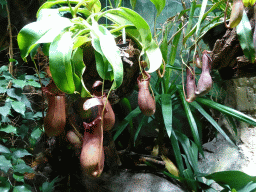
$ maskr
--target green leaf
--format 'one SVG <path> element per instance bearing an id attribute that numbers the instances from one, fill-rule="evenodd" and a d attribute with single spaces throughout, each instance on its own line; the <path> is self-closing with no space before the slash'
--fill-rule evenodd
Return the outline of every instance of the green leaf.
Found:
<path id="1" fill-rule="evenodd" d="M 21 158 L 27 155 L 31 156 L 31 154 L 25 149 L 20 149 L 16 150 L 13 154 L 15 157 L 19 158 Z"/>
<path id="2" fill-rule="evenodd" d="M 26 81 L 22 80 L 14 79 L 12 82 L 15 84 L 13 86 L 18 88 L 22 88 L 26 85 Z"/>
<path id="3" fill-rule="evenodd" d="M 11 153 L 10 150 L 6 147 L 0 144 L 0 153 Z"/>
<path id="4" fill-rule="evenodd" d="M 31 133 L 31 137 L 36 140 L 41 136 L 42 132 L 43 131 L 39 128 L 36 129 L 32 131 L 34 132 Z"/>
<path id="5" fill-rule="evenodd" d="M 243 3 L 245 7 L 253 6 L 256 1 L 256 0 L 243 0 Z"/>
<path id="6" fill-rule="evenodd" d="M 250 62 L 254 63 L 255 59 L 255 53 L 253 41 L 252 34 L 252 29 L 249 20 L 245 11 L 244 9 L 243 14 L 243 16 L 241 21 L 236 28 L 236 30 L 240 44 L 240 45 L 243 50 L 244 54 L 250 61 Z"/>
<path id="7" fill-rule="evenodd" d="M 50 183 L 48 182 L 44 182 L 42 186 L 42 192 L 53 192 L 54 190 L 54 185 L 55 183 L 60 181 L 61 179 L 57 177 L 53 179 Z"/>
<path id="8" fill-rule="evenodd" d="M 200 153 L 203 154 L 202 146 L 201 144 L 199 135 L 197 125 L 193 116 L 190 108 L 185 98 L 182 88 L 179 88 L 178 90 L 186 115 L 191 128 L 192 136 L 193 134 L 194 141 L 199 149 Z"/>
<path id="9" fill-rule="evenodd" d="M 243 121 L 249 124 L 256 126 L 256 120 L 236 110 L 226 106 L 220 104 L 208 99 L 200 98 L 198 98 L 195 100 L 202 104 L 217 110 L 223 113 L 231 116 L 241 121 Z"/>
<path id="10" fill-rule="evenodd" d="M 162 94 L 161 97 L 162 111 L 165 127 L 169 138 L 170 136 L 171 138 L 172 126 L 172 104 L 171 95 L 169 94 Z"/>
<path id="11" fill-rule="evenodd" d="M 166 0 L 150 0 L 155 6 L 157 10 L 157 17 L 158 17 L 164 8 L 165 6 Z"/>
<path id="12" fill-rule="evenodd" d="M 11 114 L 11 104 L 7 102 L 6 102 L 4 106 L 0 107 L 0 114 L 5 117 L 6 117 L 6 116 Z"/>
<path id="13" fill-rule="evenodd" d="M 135 8 L 137 0 L 130 0 L 130 4 L 131 4 L 133 11 Z"/>
<path id="14" fill-rule="evenodd" d="M 11 187 L 11 186 L 7 177 L 0 177 L 0 191 L 3 192 L 9 192 Z"/>
<path id="15" fill-rule="evenodd" d="M 138 31 L 141 39 L 142 45 L 142 53 L 146 52 L 147 55 L 149 59 L 150 65 L 150 67 L 148 71 L 149 73 L 153 72 L 158 69 L 161 65 L 162 61 L 162 57 L 161 52 L 158 46 L 152 37 L 151 31 L 149 26 L 148 24 L 139 14 L 132 10 L 127 8 L 117 8 L 119 9 L 114 9 L 108 10 L 104 12 L 104 16 L 105 16 L 113 22 L 123 26 L 124 25 L 134 25 Z"/>
<path id="16" fill-rule="evenodd" d="M 11 169 L 12 166 L 11 161 L 6 159 L 5 156 L 1 155 L 0 156 L 0 170 L 4 171 L 6 174 L 10 167 Z"/>
<path id="17" fill-rule="evenodd" d="M 90 93 L 84 85 L 82 76 L 85 69 L 85 65 L 83 61 L 83 49 L 82 49 L 78 47 L 73 52 L 72 56 L 71 61 L 73 68 L 73 75 L 76 91 L 80 92 L 81 93 L 83 89 L 84 94 L 85 92 L 87 96 L 88 96 L 92 95 Z"/>
<path id="18" fill-rule="evenodd" d="M 36 88 L 40 88 L 41 87 L 40 83 L 39 83 L 35 81 L 28 81 L 27 84 Z"/>
<path id="19" fill-rule="evenodd" d="M 135 143 L 139 134 L 140 131 L 143 125 L 147 123 L 149 117 L 147 116 L 143 116 L 141 120 L 139 125 L 138 126 L 134 135 L 134 145 L 135 147 Z"/>
<path id="20" fill-rule="evenodd" d="M 118 129 L 113 137 L 114 140 L 118 139 L 117 138 L 123 131 L 132 119 L 133 118 L 139 115 L 141 112 L 138 106 L 136 109 L 135 109 L 125 117 L 126 118 L 122 121 L 118 127 Z"/>
<path id="21" fill-rule="evenodd" d="M 222 186 L 227 185 L 231 186 L 230 187 L 230 188 L 234 188 L 237 190 L 239 190 L 246 186 L 251 181 L 255 183 L 256 181 L 256 177 L 254 177 L 247 175 L 247 174 L 240 171 L 222 171 L 218 172 L 205 176 L 207 179 L 211 179 L 213 180 Z"/>
<path id="22" fill-rule="evenodd" d="M 112 68 L 114 77 L 113 89 L 115 89 L 119 87 L 122 83 L 123 79 L 123 64 L 121 59 L 120 52 L 115 42 L 114 36 L 103 26 L 99 25 L 95 22 L 94 21 L 92 26 L 93 28 L 93 32 L 98 36 L 100 44 L 100 47 L 103 55 L 104 55 L 110 64 Z M 99 51 L 97 50 L 100 53 Z"/>
<path id="23" fill-rule="evenodd" d="M 12 133 L 17 134 L 17 128 L 11 125 L 3 125 L 5 126 L 1 125 L 0 127 L 0 131 L 7 133 Z"/>
<path id="24" fill-rule="evenodd" d="M 21 182 L 25 183 L 24 182 L 24 174 L 17 173 L 13 173 L 13 177 L 16 181 Z"/>
<path id="25" fill-rule="evenodd" d="M 14 110 L 19 113 L 23 115 L 25 115 L 25 113 L 26 107 L 24 103 L 20 101 L 14 101 L 10 103 L 12 104 L 11 105 Z"/>
<path id="26" fill-rule="evenodd" d="M 183 148 L 187 158 L 189 162 L 189 163 L 195 172 L 199 172 L 199 170 L 198 166 L 197 151 L 194 151 L 192 149 L 192 147 L 190 143 L 190 142 L 194 143 L 193 142 L 188 140 L 190 139 L 185 135 L 181 133 L 177 132 L 176 133 L 176 134 Z M 195 152 L 196 152 L 195 154 L 194 152 Z"/>
<path id="27" fill-rule="evenodd" d="M 26 184 L 18 186 L 16 186 L 13 188 L 13 192 L 31 192 L 31 186 L 30 186 Z"/>
<path id="28" fill-rule="evenodd" d="M 184 166 L 183 161 L 181 157 L 181 153 L 177 137 L 173 129 L 172 130 L 171 138 L 171 142 L 173 149 L 173 150 L 175 157 L 178 169 L 179 169 L 180 175 L 181 176 L 183 176 L 183 173 L 185 169 Z"/>
<path id="29" fill-rule="evenodd" d="M 69 94 L 70 94 L 74 93 L 75 89 L 75 85 L 74 85 L 72 68 L 71 63 L 71 58 L 73 43 L 70 32 L 66 32 L 57 36 L 54 40 L 50 46 L 49 53 L 49 64 L 52 77 L 56 85 L 60 90 Z"/>
<path id="30" fill-rule="evenodd" d="M 196 27 L 196 37 L 198 34 L 198 32 L 200 28 L 201 23 L 203 20 L 203 18 L 207 4 L 208 0 L 203 0 L 200 13 L 198 21 Z"/>
<path id="31" fill-rule="evenodd" d="M 20 49 L 21 55 L 21 56 L 24 60 L 32 50 L 40 43 L 47 43 L 52 42 L 55 37 L 64 29 L 72 25 L 71 21 L 69 19 L 61 17 L 56 11 L 57 10 L 46 10 L 50 12 L 54 12 L 55 13 L 51 15 L 48 17 L 44 17 L 44 19 L 34 22 L 31 23 L 22 28 L 17 37 L 18 44 Z"/>
<path id="32" fill-rule="evenodd" d="M 22 97 L 22 90 L 18 88 L 12 88 L 7 90 L 7 95 L 18 100 L 19 101 L 21 101 Z"/>
<path id="33" fill-rule="evenodd" d="M 222 134 L 225 139 L 233 145 L 236 146 L 230 139 L 228 136 L 222 129 L 218 124 L 204 109 L 195 101 L 191 103 L 190 104 L 200 112 L 213 126 L 214 128 Z"/>
<path id="34" fill-rule="evenodd" d="M 31 167 L 25 164 L 19 164 L 14 166 L 13 167 L 13 171 L 21 174 L 28 173 L 33 173 L 34 171 Z"/>

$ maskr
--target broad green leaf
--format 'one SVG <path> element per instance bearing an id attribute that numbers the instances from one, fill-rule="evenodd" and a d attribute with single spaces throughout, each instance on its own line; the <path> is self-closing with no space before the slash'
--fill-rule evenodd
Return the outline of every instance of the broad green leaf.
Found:
<path id="1" fill-rule="evenodd" d="M 231 116 L 241 121 L 243 121 L 249 124 L 256 126 L 256 120 L 238 111 L 234 109 L 220 104 L 208 99 L 201 98 L 197 98 L 196 101 L 202 104 L 217 110 L 223 113 Z"/>
<path id="2" fill-rule="evenodd" d="M 254 191 L 255 191 L 256 187 L 256 183 L 252 181 L 248 183 L 247 184 L 247 185 L 243 187 L 243 188 L 238 191 L 241 192 L 246 192 L 251 191 L 249 192 Z M 236 192 L 236 191 L 237 190 L 233 191 Z"/>
<path id="3" fill-rule="evenodd" d="M 31 192 L 31 186 L 27 185 L 29 184 L 23 184 L 25 185 L 16 186 L 13 188 L 13 192 Z"/>
<path id="4" fill-rule="evenodd" d="M 201 154 L 203 154 L 202 146 L 201 144 L 199 135 L 197 125 L 194 118 L 190 108 L 185 98 L 182 88 L 179 88 L 178 90 L 186 115 L 191 128 L 192 136 L 193 134 L 194 141 L 198 147 Z"/>
<path id="5" fill-rule="evenodd" d="M 11 187 L 11 186 L 7 177 L 0 177 L 0 191 L 3 192 L 9 192 Z"/>
<path id="6" fill-rule="evenodd" d="M 162 111 L 165 127 L 169 138 L 170 136 L 171 138 L 172 128 L 172 104 L 171 95 L 169 94 L 162 94 L 161 97 Z"/>
<path id="7" fill-rule="evenodd" d="M 17 128 L 11 125 L 0 125 L 0 133 L 1 131 L 7 133 L 12 133 L 17 134 Z"/>
<path id="8" fill-rule="evenodd" d="M 211 179 L 213 180 L 222 186 L 227 185 L 228 185 L 232 188 L 234 188 L 237 190 L 239 190 L 246 186 L 248 183 L 252 181 L 252 182 L 256 183 L 256 177 L 254 177 L 240 171 L 219 171 L 221 172 L 216 172 L 209 175 L 205 176 L 207 179 Z"/>
<path id="9" fill-rule="evenodd" d="M 83 61 L 83 50 L 80 48 L 76 48 L 73 52 L 71 61 L 73 68 L 73 75 L 75 75 L 77 76 L 77 80 L 76 81 L 74 76 L 74 80 L 76 89 L 76 91 L 81 92 L 81 90 L 83 87 L 82 83 L 83 79 L 82 76 L 83 72 L 85 69 L 85 65 Z M 86 89 L 86 90 L 88 93 L 90 92 Z"/>
<path id="10" fill-rule="evenodd" d="M 10 103 L 12 104 L 11 105 L 14 110 L 18 113 L 23 114 L 21 115 L 25 115 L 26 107 L 24 103 L 20 101 L 14 101 Z"/>
<path id="11" fill-rule="evenodd" d="M 235 145 L 230 139 L 228 136 L 218 124 L 203 108 L 195 101 L 191 103 L 190 104 L 200 112 L 213 126 L 213 127 L 223 135 L 223 137 L 233 145 Z"/>
<path id="12" fill-rule="evenodd" d="M 6 147 L 0 144 L 0 153 L 11 153 L 10 150 Z"/>
<path id="13" fill-rule="evenodd" d="M 11 104 L 7 102 L 6 104 L 5 102 L 5 105 L 1 107 L 0 108 L 0 114 L 5 117 L 6 117 L 6 116 L 11 114 Z"/>
<path id="14" fill-rule="evenodd" d="M 120 52 L 116 44 L 114 36 L 103 26 L 99 25 L 95 22 L 93 22 L 92 28 L 94 33 L 98 36 L 100 45 L 101 52 L 98 47 L 97 50 L 100 54 L 102 51 L 103 56 L 107 59 L 112 68 L 113 72 L 114 80 L 112 87 L 114 89 L 118 88 L 122 83 L 123 81 L 123 64 L 121 59 Z M 104 73 L 107 69 L 108 72 L 110 70 L 105 66 Z M 106 64 L 106 62 L 103 63 Z"/>
<path id="15" fill-rule="evenodd" d="M 15 84 L 13 86 L 17 88 L 21 88 L 21 89 L 26 85 L 26 81 L 22 80 L 14 79 L 12 82 Z"/>
<path id="16" fill-rule="evenodd" d="M 17 131 L 18 131 L 18 135 L 22 138 L 20 139 L 24 139 L 24 137 L 28 134 L 29 128 L 29 127 L 24 124 L 22 124 Z M 32 117 L 31 120 L 34 120 Z"/>
<path id="17" fill-rule="evenodd" d="M 49 54 L 49 64 L 52 77 L 56 85 L 60 90 L 69 94 L 70 94 L 74 93 L 75 89 L 75 85 L 74 85 L 72 68 L 71 63 L 71 58 L 73 43 L 70 32 L 66 32 L 57 36 L 52 43 L 50 47 Z"/>
<path id="18" fill-rule="evenodd" d="M 14 152 L 13 153 L 14 156 L 18 158 L 21 158 L 27 155 L 31 156 L 31 154 L 25 149 L 19 149 Z"/>
<path id="19" fill-rule="evenodd" d="M 12 98 L 14 98 L 18 100 L 19 101 L 21 101 L 22 97 L 22 90 L 17 88 L 11 88 L 7 90 L 7 95 L 11 97 Z"/>
<path id="20" fill-rule="evenodd" d="M 166 0 L 150 0 L 155 6 L 157 10 L 157 17 L 158 17 L 164 8 L 165 6 Z"/>
<path id="21" fill-rule="evenodd" d="M 11 161 L 6 159 L 5 156 L 1 155 L 0 156 L 0 170 L 4 171 L 6 174 L 10 167 L 11 169 L 12 166 Z"/>
<path id="22" fill-rule="evenodd" d="M 135 109 L 125 117 L 126 118 L 122 121 L 118 127 L 118 129 L 113 137 L 114 140 L 118 139 L 117 138 L 123 131 L 132 119 L 133 118 L 139 115 L 141 112 L 138 106 L 136 109 Z"/>
<path id="23" fill-rule="evenodd" d="M 13 171 L 19 173 L 23 174 L 27 172 L 28 173 L 33 173 L 34 171 L 31 167 L 25 164 L 19 164 L 14 166 L 13 167 Z"/>
<path id="24" fill-rule="evenodd" d="M 31 133 L 31 137 L 36 140 L 41 136 L 42 132 L 43 131 L 39 128 L 36 129 L 32 131 L 34 132 Z"/>
<path id="25" fill-rule="evenodd" d="M 27 84 L 36 88 L 40 88 L 41 87 L 40 83 L 39 83 L 35 81 L 28 81 Z"/>
<path id="26" fill-rule="evenodd" d="M 162 57 L 161 52 L 158 46 L 152 37 L 151 31 L 149 26 L 147 22 L 137 13 L 130 9 L 126 8 L 117 8 L 119 9 L 114 9 L 108 10 L 104 13 L 104 17 L 105 16 L 114 22 L 120 25 L 124 25 L 124 22 L 121 23 L 121 20 L 119 20 L 120 16 L 124 20 L 126 21 L 125 24 L 133 24 L 139 32 L 142 44 L 142 53 L 146 52 L 147 55 L 149 59 L 150 65 L 150 67 L 148 71 L 149 73 L 153 72 L 158 69 L 161 65 L 162 61 Z"/>
<path id="27" fill-rule="evenodd" d="M 146 71 L 149 73 L 151 73 L 155 71 L 161 66 L 162 62 L 162 54 L 160 49 L 154 40 L 152 40 L 151 45 L 146 49 L 146 53 L 150 63 L 150 66 L 148 70 Z"/>
<path id="28" fill-rule="evenodd" d="M 252 29 L 249 20 L 245 11 L 244 9 L 243 14 L 243 16 L 241 21 L 236 28 L 236 30 L 240 44 L 240 45 L 243 50 L 244 54 L 250 61 L 250 62 L 254 63 L 255 59 L 255 53 L 253 41 L 252 34 Z"/>
<path id="29" fill-rule="evenodd" d="M 64 29 L 72 25 L 71 21 L 69 19 L 54 15 L 36 22 L 33 22 L 29 24 L 22 28 L 17 37 L 18 44 L 20 49 L 21 55 L 21 56 L 24 60 L 32 50 L 40 43 L 47 43 L 52 42 L 57 35 Z"/>

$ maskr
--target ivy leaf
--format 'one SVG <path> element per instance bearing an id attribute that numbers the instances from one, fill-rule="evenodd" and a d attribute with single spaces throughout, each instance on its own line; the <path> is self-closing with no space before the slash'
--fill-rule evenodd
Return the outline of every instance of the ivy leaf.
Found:
<path id="1" fill-rule="evenodd" d="M 11 88 L 7 90 L 7 95 L 18 100 L 19 101 L 21 101 L 22 97 L 22 90 L 18 88 Z"/>
<path id="2" fill-rule="evenodd" d="M 25 115 L 25 113 L 26 107 L 24 103 L 19 101 L 14 101 L 10 103 L 12 104 L 11 105 L 14 110 L 19 113 L 23 115 Z"/>
<path id="3" fill-rule="evenodd" d="M 0 169 L 4 171 L 6 174 L 10 167 L 11 169 L 12 166 L 11 161 L 6 159 L 5 156 L 1 155 L 0 156 Z"/>
<path id="4" fill-rule="evenodd" d="M 34 171 L 31 167 L 25 164 L 19 164 L 14 166 L 13 167 L 13 171 L 21 174 L 28 173 L 33 173 Z"/>
<path id="5" fill-rule="evenodd" d="M 0 191 L 3 192 L 9 192 L 10 191 L 10 187 L 11 187 L 7 177 L 0 177 Z"/>
<path id="6" fill-rule="evenodd" d="M 0 144 L 0 153 L 11 153 L 10 150 L 6 147 Z"/>
<path id="7" fill-rule="evenodd" d="M 17 128 L 11 125 L 7 125 L 3 126 L 0 126 L 0 131 L 7 133 L 12 133 L 17 134 Z"/>
<path id="8" fill-rule="evenodd" d="M 25 149 L 19 149 L 15 151 L 14 150 L 13 154 L 15 157 L 20 158 L 21 158 L 27 155 L 31 156 L 31 154 Z"/>
<path id="9" fill-rule="evenodd" d="M 34 87 L 39 88 L 41 87 L 40 83 L 39 83 L 35 81 L 28 81 L 27 84 Z"/>
<path id="10" fill-rule="evenodd" d="M 4 106 L 0 107 L 0 114 L 5 117 L 11 113 L 11 106 L 9 102 L 6 102 Z"/>
<path id="11" fill-rule="evenodd" d="M 244 54 L 250 61 L 250 62 L 254 63 L 255 59 L 255 53 L 253 41 L 252 34 L 252 29 L 249 20 L 245 11 L 244 9 L 243 14 L 243 16 L 241 21 L 236 28 L 237 33 L 238 37 L 241 47 L 243 50 Z"/>
<path id="12" fill-rule="evenodd" d="M 17 173 L 13 173 L 13 177 L 16 181 L 20 182 L 24 182 L 24 174 Z"/>
<path id="13" fill-rule="evenodd" d="M 13 81 L 12 79 L 13 85 L 13 86 L 17 88 L 21 88 L 21 89 L 26 85 L 26 81 L 22 80 L 14 79 Z"/>
<path id="14" fill-rule="evenodd" d="M 13 192 L 31 192 L 31 186 L 30 186 L 26 184 L 18 186 L 16 186 L 13 188 Z"/>

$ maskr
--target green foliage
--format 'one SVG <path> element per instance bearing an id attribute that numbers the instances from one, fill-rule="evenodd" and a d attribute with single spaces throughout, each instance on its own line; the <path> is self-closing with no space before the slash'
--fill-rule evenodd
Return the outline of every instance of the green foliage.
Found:
<path id="1" fill-rule="evenodd" d="M 236 28 L 237 33 L 238 37 L 241 47 L 243 50 L 245 56 L 253 63 L 254 63 L 255 59 L 255 52 L 253 42 L 252 33 L 253 35 L 252 30 L 249 20 L 245 11 L 244 9 L 243 14 L 243 16 L 241 21 Z"/>
<path id="2" fill-rule="evenodd" d="M 84 68 L 75 66 L 76 55 L 74 56 L 76 48 L 92 44 L 95 52 L 97 71 L 104 80 L 109 80 L 113 81 L 112 89 L 116 89 L 122 84 L 123 76 L 123 68 L 119 50 L 116 45 L 115 38 L 121 35 L 121 29 L 130 26 L 134 27 L 135 31 L 126 31 L 130 36 L 138 40 L 138 43 L 142 48 L 141 56 L 146 53 L 150 63 L 149 73 L 158 69 L 162 61 L 162 56 L 159 47 L 152 37 L 150 29 L 144 19 L 135 12 L 127 8 L 113 8 L 105 11 L 101 10 L 101 6 L 100 1 L 70 1 L 57 0 L 55 1 L 46 1 L 39 9 L 37 15 L 37 21 L 27 25 L 20 31 L 17 38 L 22 58 L 25 60 L 29 53 L 31 54 L 34 49 L 35 51 L 40 44 L 50 44 L 49 52 L 45 54 L 49 56 L 49 64 L 53 79 L 59 89 L 68 94 L 79 93 L 84 97 L 90 95 L 86 87 L 82 82 L 82 76 Z M 101 17 L 106 17 L 112 21 L 113 25 L 104 26 L 97 23 Z M 160 3 L 154 2 L 159 12 L 165 6 Z M 68 11 L 73 17 L 70 19 L 60 16 Z M 115 1 L 115 5 L 118 7 L 121 5 L 121 1 Z M 59 8 L 55 8 L 57 4 L 62 6 Z M 82 63 L 81 58 L 79 63 Z M 81 17 L 76 16 L 81 15 Z"/>
<path id="3" fill-rule="evenodd" d="M 10 74 L 7 66 L 2 66 L 0 69 L 0 88 L 1 91 L 0 95 L 1 99 L 0 116 L 0 164 L 0 172 L 3 173 L 1 178 L 0 187 L 0 191 L 31 191 L 31 187 L 24 183 L 24 173 L 33 173 L 34 171 L 31 167 L 27 165 L 23 159 L 26 156 L 31 156 L 31 153 L 26 149 L 35 147 L 36 140 L 40 137 L 42 131 L 40 128 L 40 123 L 32 127 L 31 122 L 37 121 L 42 118 L 42 112 L 34 112 L 31 101 L 28 96 L 23 90 L 29 88 L 37 89 L 41 88 L 37 75 L 33 75 L 19 74 L 19 72 L 15 78 L 12 74 Z M 23 144 L 24 148 L 19 148 L 12 142 L 15 140 L 25 140 Z M 19 182 L 19 185 L 15 185 L 7 178 L 8 174 L 11 174 L 15 182 Z M 19 118 L 21 122 L 12 123 L 14 118 Z M 44 77 L 42 73 L 39 76 Z M 46 82 L 50 80 L 44 79 Z M 14 62 L 18 62 L 15 59 Z"/>

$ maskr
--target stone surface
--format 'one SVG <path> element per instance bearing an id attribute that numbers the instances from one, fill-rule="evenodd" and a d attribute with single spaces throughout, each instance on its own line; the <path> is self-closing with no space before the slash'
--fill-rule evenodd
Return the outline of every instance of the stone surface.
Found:
<path id="1" fill-rule="evenodd" d="M 199 166 L 200 172 L 208 174 L 219 171 L 238 170 L 252 176 L 256 176 L 256 155 L 255 151 L 256 147 L 256 129 L 250 125 L 246 123 L 242 122 L 237 122 L 237 130 L 238 134 L 236 135 L 232 126 L 228 123 L 226 119 L 222 116 L 219 120 L 219 124 L 228 134 L 236 143 L 237 147 L 231 144 L 227 141 L 219 134 L 217 138 L 208 143 L 204 144 L 203 147 L 205 150 L 205 158 L 200 157 Z M 251 78 L 242 78 L 229 80 L 225 82 L 226 89 L 227 93 L 226 98 L 224 102 L 225 105 L 231 107 L 248 115 L 255 118 L 256 114 L 256 76 Z M 217 191 L 221 190 L 220 186 L 216 184 L 214 186 Z"/>
<path id="2" fill-rule="evenodd" d="M 120 175 L 113 177 L 107 187 L 108 188 L 113 192 L 171 192 L 181 192 L 186 191 L 181 188 L 167 180 L 163 178 L 150 173 L 137 173 L 121 172 Z"/>

